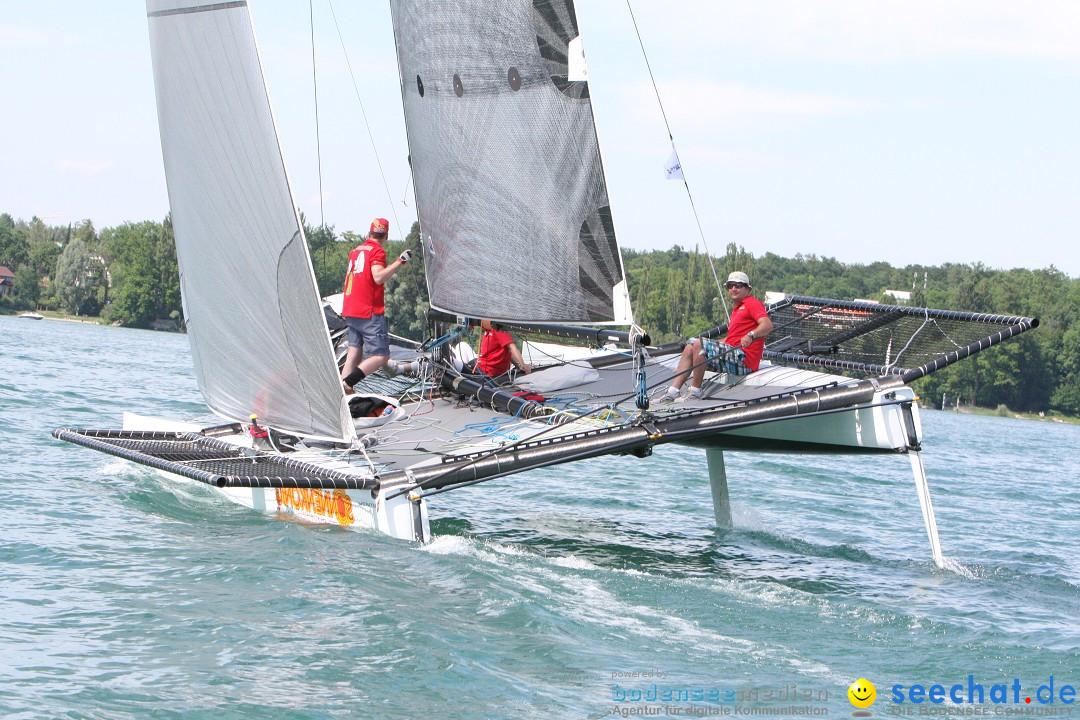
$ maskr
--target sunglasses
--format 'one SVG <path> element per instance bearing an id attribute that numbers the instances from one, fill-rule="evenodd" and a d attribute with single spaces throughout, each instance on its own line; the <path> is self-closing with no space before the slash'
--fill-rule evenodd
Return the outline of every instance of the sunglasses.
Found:
<path id="1" fill-rule="evenodd" d="M 748 285 L 744 283 L 738 282 L 729 282 L 724 285 L 725 289 L 742 288 L 748 287 Z"/>

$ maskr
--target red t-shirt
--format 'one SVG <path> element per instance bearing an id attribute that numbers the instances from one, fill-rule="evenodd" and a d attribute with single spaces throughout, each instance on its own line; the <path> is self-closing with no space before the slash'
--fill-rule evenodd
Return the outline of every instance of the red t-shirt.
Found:
<path id="1" fill-rule="evenodd" d="M 747 296 L 733 311 L 730 318 L 728 332 L 725 341 L 728 345 L 737 346 L 745 335 L 756 328 L 759 320 L 768 314 L 764 304 L 753 296 Z M 744 349 L 747 367 L 754 371 L 758 370 L 764 347 L 764 338 L 758 338 Z"/>
<path id="2" fill-rule="evenodd" d="M 494 330 L 484 330 L 480 345 L 480 352 L 476 364 L 477 368 L 487 375 L 493 377 L 503 374 L 509 370 L 511 363 L 511 357 L 508 347 L 514 342 L 512 336 L 505 332 Z"/>
<path id="3" fill-rule="evenodd" d="M 385 314 L 383 286 L 375 283 L 372 273 L 372 266 L 377 265 L 386 266 L 386 254 L 381 244 L 369 239 L 351 252 L 344 286 L 343 317 L 369 318 L 374 314 Z"/>

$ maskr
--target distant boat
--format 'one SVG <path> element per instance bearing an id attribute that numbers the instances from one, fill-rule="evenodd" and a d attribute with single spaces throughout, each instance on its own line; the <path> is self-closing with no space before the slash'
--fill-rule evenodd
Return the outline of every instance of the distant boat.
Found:
<path id="1" fill-rule="evenodd" d="M 44 316 L 37 313 L 31 312 L 27 312 L 19 315 L 20 318 L 39 320 L 44 319 Z"/>

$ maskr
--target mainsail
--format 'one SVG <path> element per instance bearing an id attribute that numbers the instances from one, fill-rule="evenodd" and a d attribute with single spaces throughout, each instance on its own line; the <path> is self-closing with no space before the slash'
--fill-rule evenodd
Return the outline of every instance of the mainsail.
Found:
<path id="1" fill-rule="evenodd" d="M 305 241 L 288 182 L 263 77 L 247 2 L 199 2 L 195 0 L 147 0 L 148 14 L 161 139 L 180 270 L 185 317 L 200 388 L 209 407 L 226 418 L 245 421 L 255 413 L 261 422 L 286 432 L 330 439 L 347 439 L 353 435 Z"/>
<path id="2" fill-rule="evenodd" d="M 433 307 L 447 312 L 506 321 L 630 324 L 632 317 L 596 134 L 573 0 L 392 0 L 392 10 L 417 206 L 424 246 L 429 296 Z"/>

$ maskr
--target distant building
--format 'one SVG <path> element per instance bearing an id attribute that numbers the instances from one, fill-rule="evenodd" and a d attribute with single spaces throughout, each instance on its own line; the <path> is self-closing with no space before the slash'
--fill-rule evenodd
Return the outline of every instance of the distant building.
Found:
<path id="1" fill-rule="evenodd" d="M 905 304 L 910 303 L 911 297 L 911 292 L 907 291 L 891 290 L 887 289 L 882 291 L 882 295 L 891 298 L 898 304 Z M 880 304 L 880 300 L 865 298 L 858 298 L 854 301 L 873 304 Z"/>
<path id="2" fill-rule="evenodd" d="M 782 292 L 768 291 L 765 294 L 765 304 L 768 306 L 778 303 L 786 298 L 786 293 Z"/>
<path id="3" fill-rule="evenodd" d="M 14 284 L 15 274 L 6 266 L 0 266 L 0 298 L 11 292 Z"/>
<path id="4" fill-rule="evenodd" d="M 906 304 L 911 302 L 911 291 L 892 290 L 887 289 L 882 291 L 882 295 L 891 298 L 898 304 Z M 787 294 L 782 292 L 766 291 L 764 302 L 768 306 L 781 302 L 787 297 Z M 865 298 L 856 298 L 853 302 L 858 302 L 874 304 L 879 304 L 880 300 Z"/>

